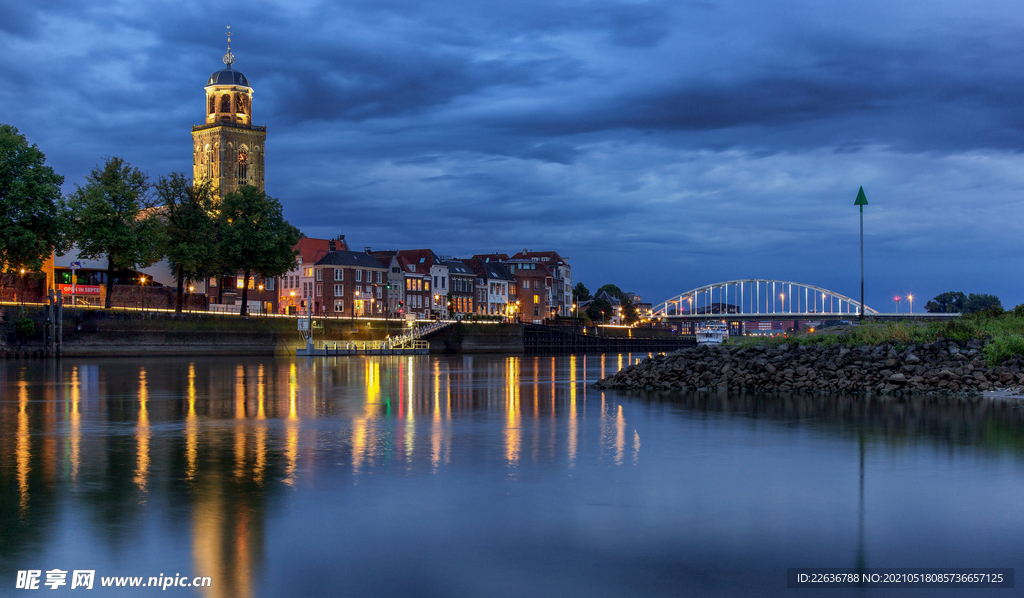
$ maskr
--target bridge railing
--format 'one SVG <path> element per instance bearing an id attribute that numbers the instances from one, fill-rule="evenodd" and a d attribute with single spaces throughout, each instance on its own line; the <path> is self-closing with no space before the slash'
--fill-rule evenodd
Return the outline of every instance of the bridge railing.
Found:
<path id="1" fill-rule="evenodd" d="M 742 279 L 716 283 L 689 290 L 655 306 L 653 313 L 658 316 L 696 316 L 712 314 L 763 315 L 775 317 L 786 314 L 803 316 L 848 318 L 859 316 L 861 309 L 860 302 L 841 294 L 810 284 L 768 279 Z M 865 315 L 878 314 L 876 310 L 864 306 Z"/>

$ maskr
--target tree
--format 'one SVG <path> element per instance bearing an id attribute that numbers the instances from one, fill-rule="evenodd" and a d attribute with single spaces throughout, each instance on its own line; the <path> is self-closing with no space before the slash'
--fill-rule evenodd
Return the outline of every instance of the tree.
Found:
<path id="1" fill-rule="evenodd" d="M 591 295 L 589 290 L 582 282 L 578 282 L 573 289 L 574 303 L 577 303 L 591 299 Z"/>
<path id="2" fill-rule="evenodd" d="M 620 288 L 613 284 L 606 284 L 595 291 L 594 295 L 595 297 L 599 295 L 603 292 L 607 292 L 611 296 L 621 301 L 626 300 L 626 295 Z"/>
<path id="3" fill-rule="evenodd" d="M 639 315 L 635 307 L 630 300 L 627 299 L 621 303 L 621 314 L 624 325 L 631 325 L 639 321 Z"/>
<path id="4" fill-rule="evenodd" d="M 157 195 L 164 210 L 166 225 L 166 237 L 165 252 L 177 282 L 176 302 L 175 307 L 177 313 L 181 313 L 185 282 L 204 279 L 218 275 L 221 271 L 218 238 L 216 223 L 214 197 L 209 182 L 196 186 L 190 183 L 182 173 L 172 173 L 167 177 L 161 177 L 156 186 Z"/>
<path id="5" fill-rule="evenodd" d="M 30 145 L 14 126 L 0 124 L 0 273 L 22 269 L 40 270 L 44 261 L 56 250 L 62 252 L 67 250 L 67 219 L 61 199 L 61 185 L 65 179 L 45 164 L 45 156 L 34 144 Z"/>
<path id="6" fill-rule="evenodd" d="M 68 197 L 68 205 L 75 218 L 75 231 L 74 240 L 78 247 L 80 258 L 89 259 L 107 258 L 107 273 L 105 308 L 110 309 L 115 269 L 130 270 L 151 265 L 162 257 L 164 227 L 149 195 L 149 184 L 147 175 L 118 157 L 109 157 L 101 169 L 98 165 L 87 175 L 85 187 L 76 185 L 76 190 Z"/>
<path id="7" fill-rule="evenodd" d="M 964 305 L 963 313 L 976 313 L 982 311 L 988 311 L 1000 313 L 1004 310 L 998 297 L 990 294 L 978 294 L 970 293 Z"/>
<path id="8" fill-rule="evenodd" d="M 253 186 L 245 185 L 223 197 L 220 204 L 219 222 L 221 230 L 222 255 L 225 267 L 244 274 L 241 314 L 248 314 L 248 288 L 250 278 L 254 272 L 266 278 L 281 275 L 295 267 L 297 252 L 292 249 L 301 236 L 300 232 L 283 218 L 282 207 L 279 201 Z"/>
<path id="9" fill-rule="evenodd" d="M 593 322 L 605 322 L 607 317 L 611 317 L 613 310 L 611 303 L 603 298 L 599 298 L 593 300 L 587 308 L 586 313 Z"/>
<path id="10" fill-rule="evenodd" d="M 952 313 L 963 312 L 967 298 L 963 292 L 949 292 L 941 293 L 925 304 L 925 310 L 930 313 Z"/>

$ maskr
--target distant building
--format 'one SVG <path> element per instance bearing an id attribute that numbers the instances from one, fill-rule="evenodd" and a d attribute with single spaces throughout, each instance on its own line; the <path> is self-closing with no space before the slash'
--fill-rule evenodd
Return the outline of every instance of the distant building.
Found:
<path id="1" fill-rule="evenodd" d="M 330 316 L 377 316 L 383 313 L 385 306 L 384 296 L 387 268 L 368 253 L 345 250 L 334 250 L 328 252 L 316 262 L 313 268 L 316 287 L 314 301 L 315 313 Z"/>
<path id="2" fill-rule="evenodd" d="M 452 310 L 456 314 L 474 314 L 474 306 L 476 273 L 471 267 L 461 260 L 447 259 L 444 263 L 448 271 L 448 293 L 451 297 Z"/>
<path id="3" fill-rule="evenodd" d="M 543 264 L 549 271 L 551 275 L 551 281 L 547 283 L 548 299 L 546 312 L 542 311 L 543 317 L 564 316 L 572 316 L 572 300 L 573 302 L 571 271 L 568 259 L 561 256 L 556 251 L 534 251 L 526 249 L 512 256 L 512 260 L 528 259 Z"/>

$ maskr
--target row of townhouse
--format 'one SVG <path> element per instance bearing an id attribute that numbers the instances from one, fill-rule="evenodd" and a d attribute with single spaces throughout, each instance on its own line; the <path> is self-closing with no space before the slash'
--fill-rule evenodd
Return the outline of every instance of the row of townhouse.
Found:
<path id="1" fill-rule="evenodd" d="M 538 322 L 551 317 L 572 315 L 572 298 L 570 268 L 567 260 L 554 251 L 536 252 L 525 250 L 510 257 L 506 254 L 478 254 L 468 259 L 440 256 L 430 249 L 374 251 L 369 246 L 362 251 L 351 251 L 343 237 L 331 240 L 304 238 L 295 246 L 300 260 L 297 267 L 280 278 L 276 311 L 283 313 L 306 313 L 310 309 L 317 315 L 395 317 L 411 314 L 419 319 L 470 314 L 503 316 Z"/>

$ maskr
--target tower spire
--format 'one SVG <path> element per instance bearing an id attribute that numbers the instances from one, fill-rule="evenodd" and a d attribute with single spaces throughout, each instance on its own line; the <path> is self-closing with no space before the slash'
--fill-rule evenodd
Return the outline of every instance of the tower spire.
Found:
<path id="1" fill-rule="evenodd" d="M 231 51 L 231 34 L 230 25 L 228 25 L 226 34 L 228 42 L 227 43 L 227 51 L 222 60 L 227 66 L 230 69 L 232 65 L 235 61 L 235 58 Z"/>

